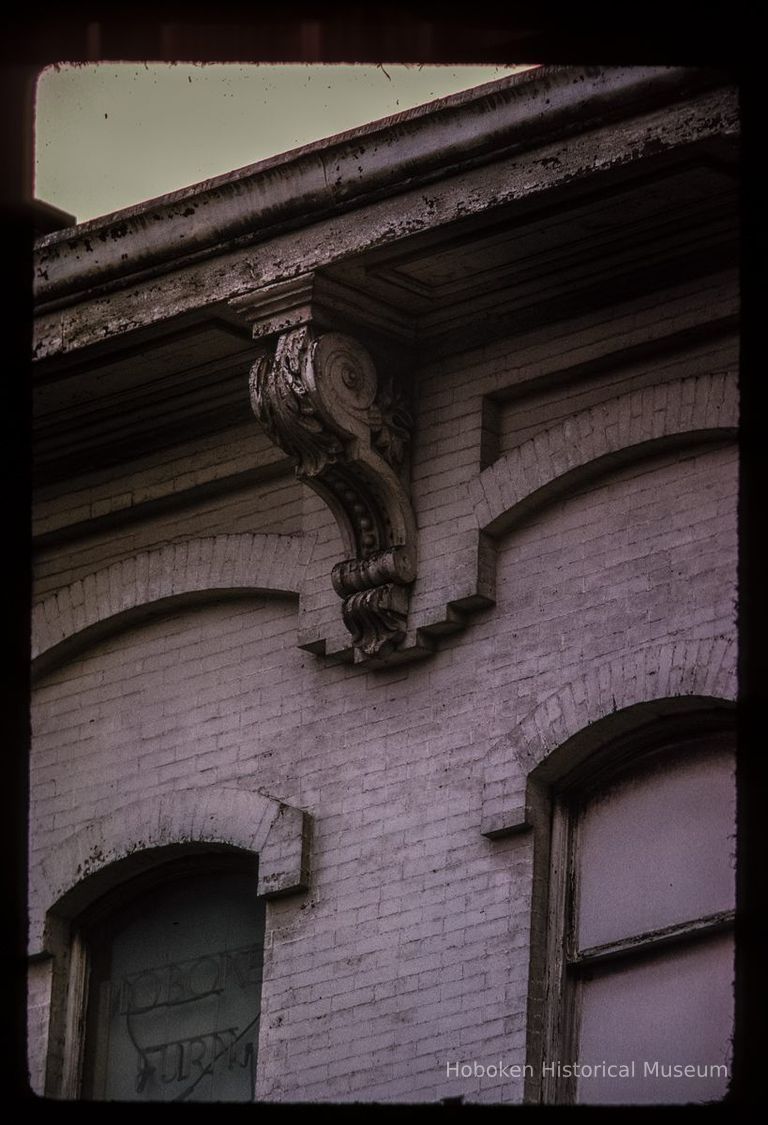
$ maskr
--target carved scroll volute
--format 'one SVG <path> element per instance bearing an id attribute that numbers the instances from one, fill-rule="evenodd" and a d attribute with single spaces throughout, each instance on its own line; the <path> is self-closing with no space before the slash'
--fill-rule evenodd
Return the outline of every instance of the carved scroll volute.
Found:
<path id="1" fill-rule="evenodd" d="M 355 646 L 366 655 L 384 657 L 405 638 L 409 586 L 416 577 L 416 527 L 408 490 L 407 446 L 410 439 L 411 419 L 393 385 L 380 382 L 370 354 L 352 337 L 332 332 L 317 336 L 305 325 L 279 337 L 273 358 L 260 358 L 251 370 L 251 398 L 254 412 L 275 443 L 296 459 L 296 475 L 319 493 L 334 513 L 350 557 L 333 568 L 332 584 L 343 601 L 342 614 Z"/>

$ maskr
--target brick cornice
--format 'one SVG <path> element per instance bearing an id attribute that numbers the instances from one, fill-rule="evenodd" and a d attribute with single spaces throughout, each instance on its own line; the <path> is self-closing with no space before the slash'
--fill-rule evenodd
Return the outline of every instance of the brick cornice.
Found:
<path id="1" fill-rule="evenodd" d="M 72 582 L 34 606 L 32 621 L 33 676 L 39 676 L 74 651 L 112 631 L 138 621 L 149 612 L 167 604 L 229 593 L 239 596 L 262 593 L 300 595 L 305 571 L 315 542 L 311 536 L 245 533 L 188 540 L 135 554 Z"/>
<path id="2" fill-rule="evenodd" d="M 681 439 L 687 442 L 735 436 L 738 419 L 737 385 L 729 372 L 719 372 L 643 387 L 571 416 L 563 422 L 544 431 L 497 460 L 468 485 L 470 497 L 479 529 L 495 537 L 501 534 L 533 510 L 586 479 L 600 474 L 625 460 L 635 460 Z"/>
<path id="3" fill-rule="evenodd" d="M 455 497 L 474 526 L 457 534 L 452 548 L 449 596 L 441 606 L 425 609 L 412 617 L 406 640 L 389 659 L 409 659 L 432 652 L 435 639 L 465 627 L 472 613 L 492 605 L 495 598 L 496 542 L 532 513 L 561 496 L 627 464 L 679 448 L 734 440 L 738 419 L 737 386 L 731 372 L 717 372 L 637 389 L 574 415 L 539 434 L 494 462 L 465 486 L 456 488 Z M 190 600 L 210 592 L 301 594 L 304 575 L 315 544 L 311 536 L 240 534 L 185 541 L 131 556 L 70 584 L 38 604 L 32 613 L 33 675 L 39 676 L 76 649 L 170 601 Z M 301 638 L 301 648 L 336 656 L 334 644 L 314 631 Z"/>
<path id="4" fill-rule="evenodd" d="M 621 467 L 677 449 L 735 440 L 738 422 L 738 391 L 734 374 L 726 370 L 639 388 L 568 417 L 564 422 L 548 428 L 501 457 L 455 493 L 456 507 L 463 507 L 465 522 L 476 525 L 457 534 L 453 545 L 450 595 L 440 609 L 432 608 L 415 615 L 405 650 L 419 646 L 418 633 L 427 638 L 457 631 L 466 624 L 468 615 L 495 603 L 496 542 L 542 507 Z"/>

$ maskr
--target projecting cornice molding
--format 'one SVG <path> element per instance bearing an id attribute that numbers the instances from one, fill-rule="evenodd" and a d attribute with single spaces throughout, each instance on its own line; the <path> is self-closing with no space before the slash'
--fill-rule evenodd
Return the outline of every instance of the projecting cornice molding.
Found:
<path id="1" fill-rule="evenodd" d="M 406 636 L 409 588 L 416 576 L 417 556 L 416 525 L 408 488 L 408 452 L 412 422 L 403 391 L 392 377 L 380 377 L 368 351 L 353 337 L 337 332 L 321 332 L 308 323 L 300 323 L 278 336 L 273 352 L 259 358 L 252 368 L 250 381 L 251 401 L 256 417 L 275 444 L 296 459 L 296 476 L 313 489 L 331 509 L 340 530 L 348 557 L 333 568 L 332 585 L 342 600 L 342 616 L 358 654 L 384 659 L 400 645 Z M 241 302 L 238 307 L 246 313 L 254 306 Z"/>
<path id="2" fill-rule="evenodd" d="M 562 137 L 588 131 L 608 119 L 630 117 L 722 82 L 717 72 L 676 67 L 588 67 L 551 66 L 525 71 L 305 146 L 227 174 L 46 236 L 38 242 L 35 254 L 35 293 L 37 301 L 71 303 L 97 290 L 195 262 L 228 249 L 249 246 L 284 232 L 358 209 L 374 201 L 498 159 L 499 153 L 523 153 Z"/>

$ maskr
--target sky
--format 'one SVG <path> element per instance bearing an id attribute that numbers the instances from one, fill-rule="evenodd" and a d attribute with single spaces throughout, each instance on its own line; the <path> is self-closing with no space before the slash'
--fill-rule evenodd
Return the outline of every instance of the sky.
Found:
<path id="1" fill-rule="evenodd" d="M 96 63 L 47 67 L 37 83 L 35 143 L 35 197 L 75 215 L 78 223 L 233 170 L 296 147 L 464 89 L 514 73 L 526 66 L 329 65 Z"/>

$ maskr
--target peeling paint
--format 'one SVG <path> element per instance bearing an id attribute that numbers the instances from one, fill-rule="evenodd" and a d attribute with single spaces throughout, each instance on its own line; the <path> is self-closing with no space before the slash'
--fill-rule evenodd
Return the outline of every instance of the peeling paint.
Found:
<path id="1" fill-rule="evenodd" d="M 104 253 L 93 258 L 86 269 L 71 258 L 80 233 L 59 238 L 49 234 L 39 253 L 63 258 L 55 271 L 39 287 L 39 297 L 49 299 L 86 291 L 89 286 L 123 275 L 124 257 L 112 258 L 102 235 L 112 242 L 130 237 L 137 243 L 128 256 L 136 269 L 162 264 L 175 249 L 160 231 L 157 218 L 163 213 L 170 226 L 188 216 L 189 207 L 205 206 L 222 212 L 196 227 L 189 252 L 210 253 L 227 241 L 253 231 L 260 237 L 283 224 L 322 218 L 330 206 L 350 208 L 379 193 L 393 194 L 450 168 L 451 174 L 478 160 L 491 160 L 513 137 L 517 151 L 533 147 L 577 121 L 583 130 L 600 117 L 606 95 L 621 99 L 623 111 L 631 115 L 660 88 L 668 92 L 675 82 L 692 84 L 691 71 L 673 68 L 615 67 L 592 73 L 587 67 L 575 77 L 578 96 L 568 93 L 574 81 L 572 68 L 533 69 L 522 82 L 502 78 L 493 92 L 483 87 L 475 97 L 464 95 L 426 112 L 403 115 L 402 119 L 364 127 L 351 137 L 345 135 L 246 170 L 223 181 L 209 181 L 186 191 L 196 193 L 185 211 L 178 210 L 186 192 L 172 193 L 164 207 L 127 209 L 123 217 L 109 216 L 86 226 L 104 245 Z M 324 161 L 332 160 L 335 176 L 329 199 Z M 248 208 L 231 209 L 231 200 L 242 197 L 252 200 Z M 150 217 L 157 235 L 147 239 Z M 387 146 L 380 145 L 381 130 L 385 130 Z M 350 166 L 359 168 L 352 184 Z"/>

